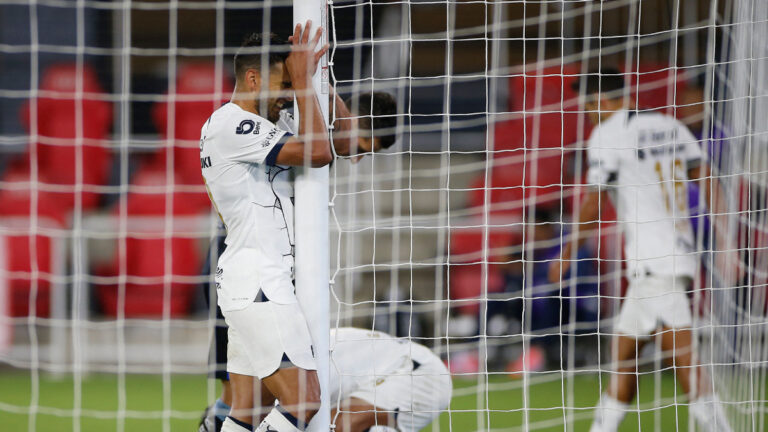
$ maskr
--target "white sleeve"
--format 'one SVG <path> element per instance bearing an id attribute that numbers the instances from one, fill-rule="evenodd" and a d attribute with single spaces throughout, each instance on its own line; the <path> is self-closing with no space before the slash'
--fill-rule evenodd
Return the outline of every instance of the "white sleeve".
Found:
<path id="1" fill-rule="evenodd" d="M 237 118 L 219 130 L 221 146 L 220 151 L 223 157 L 232 161 L 260 164 L 274 165 L 277 156 L 285 141 L 291 134 L 277 127 L 266 119 L 255 117 Z"/>
<path id="2" fill-rule="evenodd" d="M 684 124 L 678 122 L 677 135 L 677 142 L 684 145 L 684 154 L 679 156 L 678 157 L 684 160 L 689 168 L 693 168 L 703 162 L 706 162 L 706 154 L 702 149 L 697 139 Z"/>
<path id="3" fill-rule="evenodd" d="M 604 142 L 610 143 L 610 145 L 618 146 L 617 136 L 599 136 L 600 131 L 596 129 L 593 132 L 588 142 L 587 154 L 588 158 L 588 162 L 587 183 L 595 186 L 605 186 L 613 184 L 617 180 L 620 162 L 619 148 L 610 148 L 602 144 Z"/>
<path id="4" fill-rule="evenodd" d="M 289 132 L 294 135 L 298 135 L 298 131 L 295 120 L 294 116 L 291 112 L 286 109 L 282 109 L 280 113 L 279 119 L 277 123 L 278 128 Z"/>

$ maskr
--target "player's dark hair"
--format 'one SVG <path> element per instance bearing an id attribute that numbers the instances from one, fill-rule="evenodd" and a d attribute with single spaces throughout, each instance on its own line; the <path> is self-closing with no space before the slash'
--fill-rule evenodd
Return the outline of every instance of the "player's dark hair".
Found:
<path id="1" fill-rule="evenodd" d="M 582 91 L 582 83 L 584 83 L 584 95 L 589 96 L 596 96 L 598 95 L 612 99 L 617 99 L 623 97 L 623 90 L 625 86 L 624 76 L 618 69 L 607 67 L 597 71 L 593 71 L 573 82 L 572 87 L 576 92 Z"/>
<path id="2" fill-rule="evenodd" d="M 369 92 L 355 95 L 346 100 L 346 104 L 349 108 L 353 115 L 359 116 L 358 123 L 358 129 L 363 136 L 373 131 L 373 136 L 380 139 L 381 148 L 388 148 L 392 146 L 396 140 L 397 110 L 397 105 L 395 99 L 391 94 L 384 92 L 379 92 L 367 93 Z"/>
<path id="3" fill-rule="evenodd" d="M 287 40 L 273 33 L 267 33 L 263 34 L 255 33 L 251 33 L 245 37 L 241 46 L 235 55 L 234 60 L 234 71 L 237 78 L 241 78 L 248 69 L 254 69 L 261 70 L 264 55 L 268 56 L 268 66 L 270 67 L 278 63 L 285 62 L 290 52 L 290 47 Z"/>

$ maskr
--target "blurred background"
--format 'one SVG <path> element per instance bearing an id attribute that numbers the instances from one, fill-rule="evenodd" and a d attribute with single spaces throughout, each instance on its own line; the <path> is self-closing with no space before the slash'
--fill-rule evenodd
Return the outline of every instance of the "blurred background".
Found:
<path id="1" fill-rule="evenodd" d="M 369 90 L 390 92 L 399 103 L 397 144 L 356 164 L 339 157 L 331 168 L 331 251 L 331 263 L 332 323 L 377 329 L 419 340 L 441 354 L 457 377 L 468 380 L 456 394 L 466 399 L 462 430 L 491 428 L 483 419 L 493 402 L 479 400 L 496 386 L 509 413 L 492 421 L 505 426 L 519 425 L 521 413 L 509 407 L 524 401 L 534 383 L 552 387 L 554 417 L 583 397 L 588 407 L 597 400 L 599 389 L 594 373 L 586 381 L 545 374 L 591 368 L 607 362 L 611 321 L 626 285 L 621 268 L 621 240 L 610 207 L 601 214 L 601 235 L 585 243 L 562 289 L 547 282 L 546 269 L 573 228 L 586 172 L 584 144 L 591 131 L 582 105 L 570 85 L 582 75 L 608 65 L 625 72 L 629 96 L 640 109 L 663 111 L 684 121 L 719 165 L 720 174 L 752 175 L 729 186 L 737 197 L 733 215 L 752 214 L 746 224 L 734 215 L 734 232 L 743 233 L 744 286 L 764 286 L 764 274 L 753 271 L 763 262 L 766 155 L 760 110 L 740 103 L 765 90 L 762 45 L 747 43 L 765 32 L 761 6 L 728 1 L 619 0 L 610 2 L 336 1 L 328 8 L 333 84 L 342 96 Z M 0 413 L 33 430 L 36 415 L 60 417 L 82 429 L 79 418 L 103 418 L 111 424 L 152 419 L 166 431 L 189 424 L 216 391 L 215 383 L 204 381 L 212 321 L 203 293 L 212 287 L 203 265 L 217 227 L 197 163 L 200 127 L 214 109 L 229 99 L 233 88 L 232 57 L 246 33 L 270 31 L 287 36 L 292 28 L 291 1 L 138 1 L 0 0 L 0 383 L 0 387 L 26 389 L 20 399 L 0 399 Z M 131 409 L 126 399 L 134 374 L 160 374 L 162 381 L 135 385 L 163 396 L 152 407 Z M 92 373 L 117 374 L 103 390 L 117 398 L 112 408 L 89 406 L 82 393 Z M 73 405 L 40 402 L 41 389 L 62 381 L 39 381 L 41 372 L 71 381 L 62 393 L 75 395 Z M 658 356 L 651 356 L 649 382 L 658 389 L 648 403 L 662 405 L 675 385 L 661 375 Z M 691 183 L 689 197 L 702 249 L 708 249 L 708 222 L 699 203 L 700 191 Z M 749 308 L 760 321 L 765 317 L 765 293 L 736 301 L 729 314 Z M 701 325 L 713 322 L 711 296 L 697 294 L 695 304 Z M 200 397 L 187 405 L 174 405 L 179 391 Z M 538 382 L 517 382 L 523 371 L 542 373 Z M 728 134 L 737 150 L 724 154 L 721 143 Z M 752 119 L 744 128 L 733 123 L 738 115 Z M 713 280 L 704 264 L 701 280 Z"/>

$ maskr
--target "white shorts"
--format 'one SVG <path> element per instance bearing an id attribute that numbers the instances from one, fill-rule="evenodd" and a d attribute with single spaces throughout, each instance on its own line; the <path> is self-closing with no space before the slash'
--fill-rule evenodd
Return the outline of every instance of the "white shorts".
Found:
<path id="1" fill-rule="evenodd" d="M 450 373 L 439 357 L 429 352 L 429 356 L 414 356 L 414 360 L 424 360 L 413 370 L 414 363 L 408 361 L 409 366 L 396 371 L 384 377 L 379 376 L 367 378 L 358 383 L 358 389 L 346 396 L 361 399 L 378 408 L 386 410 L 396 411 L 397 429 L 401 432 L 417 432 L 426 427 L 444 411 L 450 404 L 452 392 L 452 384 Z"/>
<path id="2" fill-rule="evenodd" d="M 284 354 L 292 364 L 305 370 L 316 370 L 316 366 L 311 339 L 305 317 L 298 303 L 280 304 L 267 301 L 253 303 L 242 310 L 223 312 L 228 329 L 227 372 L 257 377 L 262 379 L 271 375 L 280 368 Z"/>
<path id="3" fill-rule="evenodd" d="M 686 292 L 691 282 L 691 278 L 683 276 L 645 276 L 631 280 L 623 303 L 617 319 L 615 329 L 617 333 L 637 339 L 644 339 L 649 337 L 660 327 L 679 329 L 691 328 L 692 322 L 692 315 L 689 301 Z"/>

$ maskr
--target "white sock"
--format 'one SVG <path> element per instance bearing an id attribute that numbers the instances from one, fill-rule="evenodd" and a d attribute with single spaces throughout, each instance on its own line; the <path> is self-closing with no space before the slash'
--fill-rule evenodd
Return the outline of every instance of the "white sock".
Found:
<path id="1" fill-rule="evenodd" d="M 619 401 L 605 393 L 601 397 L 598 406 L 595 411 L 594 419 L 589 432 L 616 432 L 620 424 L 624 418 L 628 408 L 628 404 Z"/>
<path id="2" fill-rule="evenodd" d="M 228 416 L 223 423 L 222 427 L 221 432 L 251 432 L 251 428 L 247 428 L 236 422 L 230 417 Z"/>
<path id="3" fill-rule="evenodd" d="M 711 432 L 732 432 L 724 410 L 716 394 L 711 393 L 706 395 L 701 396 L 690 403 L 689 411 L 693 416 L 698 424 L 704 431 Z"/>
<path id="4" fill-rule="evenodd" d="M 292 418 L 294 417 L 279 406 L 275 406 L 262 422 L 255 430 L 255 432 L 303 432 L 304 429 L 299 429 L 286 415 Z"/>

